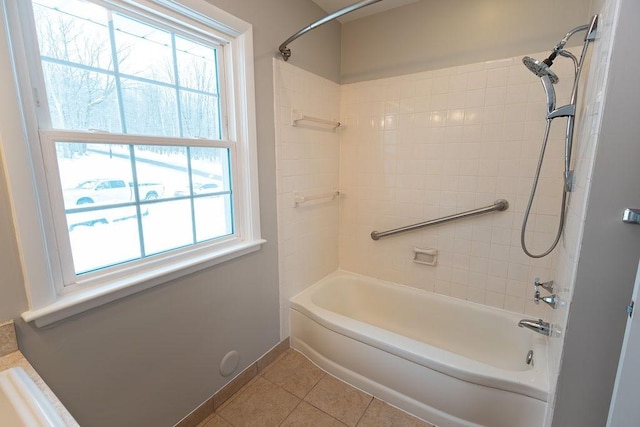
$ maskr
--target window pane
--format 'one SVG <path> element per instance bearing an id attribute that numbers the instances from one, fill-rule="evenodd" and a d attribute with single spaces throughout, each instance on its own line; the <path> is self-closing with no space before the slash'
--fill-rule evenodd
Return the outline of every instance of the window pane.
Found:
<path id="1" fill-rule="evenodd" d="M 147 255 L 151 255 L 186 246 L 194 243 L 193 238 L 193 232 L 191 206 L 189 199 L 175 201 L 149 204 L 144 206 L 148 214 L 144 216 L 142 220 L 145 249 Z"/>
<path id="2" fill-rule="evenodd" d="M 196 233 L 197 242 L 200 242 L 227 235 L 234 233 L 233 232 L 231 202 L 230 194 L 225 196 L 201 197 L 194 199 L 195 211 Z"/>
<path id="3" fill-rule="evenodd" d="M 77 130 L 96 129 L 113 132 L 122 132 L 115 83 L 115 78 L 111 75 L 89 71 L 85 69 L 72 66 L 43 62 L 43 68 L 51 117 L 52 127 L 59 129 L 70 129 Z"/>
<path id="4" fill-rule="evenodd" d="M 153 200 L 188 195 L 189 180 L 188 167 L 187 147 L 177 146 L 156 146 L 143 145 L 135 147 L 136 172 L 139 185 L 140 200 Z"/>
<path id="5" fill-rule="evenodd" d="M 141 258 L 136 207 L 123 207 L 122 208 L 104 209 L 67 214 L 67 221 L 76 274 L 79 274 Z"/>
<path id="6" fill-rule="evenodd" d="M 133 178 L 128 146 L 105 144 L 94 144 L 57 142 L 56 151 L 64 201 L 66 209 L 73 209 L 81 205 L 92 204 L 110 205 L 126 203 L 135 201 L 131 185 Z"/>
<path id="7" fill-rule="evenodd" d="M 33 5 L 34 14 L 41 56 L 107 70 L 113 70 L 112 54 L 109 39 L 107 11 L 103 8 L 85 1 L 69 0 L 34 0 Z"/>
<path id="8" fill-rule="evenodd" d="M 191 147 L 191 156 L 192 172 L 193 190 L 195 194 L 202 193 L 210 193 L 213 186 L 216 192 L 231 192 L 229 158 L 229 150 L 225 148 Z"/>
<path id="9" fill-rule="evenodd" d="M 193 42 L 182 37 L 176 36 L 176 53 L 179 76 L 179 86 L 188 88 L 211 94 L 218 94 L 216 51 L 214 48 Z"/>
<path id="10" fill-rule="evenodd" d="M 174 83 L 174 67 L 171 34 L 168 32 L 138 21 L 124 17 L 118 14 L 113 14 L 113 20 L 116 45 L 118 52 L 119 71 L 124 74 L 167 83 Z"/>
<path id="11" fill-rule="evenodd" d="M 198 137 L 210 139 L 221 139 L 219 115 L 218 97 L 214 96 L 190 92 L 182 90 L 181 93 L 181 110 L 182 116 L 183 136 L 188 137 Z"/>
<path id="12" fill-rule="evenodd" d="M 136 134 L 162 136 L 179 136 L 179 128 L 177 118 L 176 90 L 159 85 L 144 83 L 129 79 L 122 79 L 123 105 L 125 114 L 126 132 Z"/>

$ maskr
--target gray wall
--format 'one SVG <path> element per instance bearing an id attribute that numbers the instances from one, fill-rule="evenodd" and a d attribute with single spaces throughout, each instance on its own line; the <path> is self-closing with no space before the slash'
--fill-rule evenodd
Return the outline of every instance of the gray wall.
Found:
<path id="1" fill-rule="evenodd" d="M 19 321 L 17 325 L 20 348 L 82 426 L 171 426 L 218 390 L 227 380 L 218 373 L 219 360 L 230 350 L 239 350 L 242 370 L 279 341 L 278 261 L 277 257 L 275 157 L 272 60 L 280 43 L 300 28 L 323 16 L 324 12 L 309 0 L 210 0 L 213 4 L 253 24 L 255 64 L 259 169 L 262 232 L 268 242 L 260 251 L 118 301 L 66 320 L 44 330 Z M 293 63 L 335 81 L 339 80 L 340 25 L 333 22 L 293 43 Z M 21 283 L 6 289 L 4 280 L 14 276 L 20 278 L 20 267 L 4 253 L 15 254 L 15 245 L 2 176 L 0 182 L 0 263 L 3 283 L 0 299 L 22 289 Z M 21 298 L 10 297 L 13 302 L 4 316 L 13 317 L 26 308 L 23 294 Z"/>
<path id="2" fill-rule="evenodd" d="M 342 82 L 346 83 L 471 63 L 514 56 L 527 52 L 537 52 L 550 49 L 572 28 L 588 22 L 591 0 L 544 0 L 534 1 L 492 0 L 421 0 L 423 1 L 344 24 L 342 34 Z M 581 39 L 577 37 L 571 42 L 580 43 Z"/>
<path id="3" fill-rule="evenodd" d="M 578 266 L 575 289 L 569 315 L 557 394 L 553 425 L 558 427 L 571 426 L 598 427 L 605 426 L 627 318 L 625 308 L 631 297 L 640 251 L 640 227 L 621 223 L 621 215 L 624 208 L 640 206 L 640 194 L 638 190 L 640 155 L 638 136 L 640 132 L 640 86 L 637 81 L 640 70 L 640 51 L 637 47 L 640 38 L 637 31 L 640 20 L 640 3 L 636 0 L 622 0 L 618 26 L 615 36 L 601 131 L 595 161 L 590 198 L 588 203 L 582 249 Z"/>

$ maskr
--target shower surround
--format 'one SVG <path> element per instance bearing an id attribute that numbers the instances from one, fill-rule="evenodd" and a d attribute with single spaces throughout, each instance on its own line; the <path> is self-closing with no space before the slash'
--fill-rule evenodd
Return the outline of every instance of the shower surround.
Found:
<path id="1" fill-rule="evenodd" d="M 601 14 L 598 38 L 587 61 L 579 95 L 573 160 L 575 171 L 574 191 L 570 194 L 566 226 L 560 243 L 550 256 L 534 260 L 525 256 L 519 245 L 520 228 L 543 136 L 546 104 L 540 81 L 521 64 L 521 56 L 340 86 L 280 60 L 274 60 L 280 273 L 281 337 L 289 337 L 289 299 L 338 268 L 543 319 L 555 324 L 561 333 L 567 322 L 569 303 L 560 304 L 557 310 L 533 303 L 533 277 L 555 281 L 562 301 L 570 301 L 573 291 L 591 175 L 602 111 L 616 1 L 607 2 Z M 555 235 L 561 201 L 565 120 L 555 120 L 528 229 L 527 240 L 532 251 L 544 250 Z M 371 230 L 381 231 L 491 204 L 500 197 L 510 201 L 510 209 L 374 241 L 370 237 Z M 339 117 L 342 125 L 336 132 L 291 127 L 292 108 L 328 119 Z M 555 389 L 562 352 L 563 334 L 549 340 L 550 407 L 547 413 L 547 425 L 553 414 Z M 561 79 L 556 88 L 559 106 L 568 101 L 573 70 L 568 59 L 558 59 L 553 68 Z M 324 193 L 335 186 L 340 189 L 341 199 L 293 208 L 294 192 Z M 439 252 L 437 267 L 413 263 L 413 248 L 436 248 Z M 544 58 L 548 51 L 530 55 Z"/>
<path id="2" fill-rule="evenodd" d="M 540 81 L 521 64 L 521 56 L 340 86 L 280 60 L 274 60 L 281 296 L 281 334 L 288 337 L 288 299 L 338 268 L 531 316 L 548 318 L 545 306 L 533 304 L 532 279 L 553 280 L 553 255 L 536 261 L 523 254 L 519 242 L 520 227 L 542 141 L 546 103 Z M 554 237 L 558 221 L 562 184 L 564 122 L 558 119 L 554 124 L 527 235 L 532 250 L 542 250 Z M 373 241 L 369 234 L 491 204 L 500 197 L 509 200 L 510 209 Z M 292 109 L 324 119 L 338 118 L 343 125 L 335 131 L 291 126 Z M 572 72 L 570 61 L 561 59 L 553 66 L 561 81 L 556 87 L 560 104 L 569 97 Z M 310 195 L 325 193 L 335 187 L 341 190 L 341 199 L 293 207 L 294 192 Z M 438 265 L 430 266 L 413 263 L 414 247 L 438 249 Z"/>
<path id="3" fill-rule="evenodd" d="M 592 172 L 604 103 L 613 32 L 619 1 L 605 1 L 600 12 L 598 35 L 585 64 L 576 113 L 576 137 L 573 151 L 574 187 L 569 199 L 565 229 L 558 247 L 546 259 L 527 259 L 519 245 L 520 227 L 543 137 L 546 102 L 539 79 L 531 75 L 521 63 L 522 56 L 478 63 L 339 86 L 303 70 L 276 60 L 276 133 L 281 284 L 281 321 L 283 337 L 288 335 L 289 320 L 286 311 L 291 297 L 317 281 L 312 275 L 330 274 L 333 264 L 339 268 L 547 320 L 557 327 L 558 334 L 549 340 L 549 403 L 545 425 L 549 425 L 553 416 L 556 387 L 570 303 L 574 288 Z M 565 120 L 555 120 L 527 235 L 531 251 L 541 251 L 552 241 L 558 223 L 561 198 Z M 306 211 L 291 208 L 292 192 L 303 184 L 325 193 L 327 185 L 312 176 L 320 161 L 302 147 L 321 135 L 337 145 L 339 174 L 331 163 L 332 185 L 337 180 L 341 193 L 340 201 L 320 204 Z M 508 210 L 373 241 L 370 237 L 371 230 L 381 231 L 491 204 L 500 197 L 511 202 Z M 335 133 L 309 133 L 290 127 L 290 110 L 298 105 L 321 106 L 323 118 L 340 117 L 343 126 Z M 557 310 L 533 303 L 532 278 L 554 281 L 562 301 Z M 573 72 L 570 60 L 558 58 L 552 69 L 561 77 L 557 87 L 558 105 L 567 104 Z M 439 249 L 438 265 L 433 267 L 412 263 L 414 247 Z M 305 227 L 315 222 L 324 224 L 323 233 L 315 233 Z M 335 88 L 340 89 L 339 105 L 335 104 Z M 546 57 L 549 52 L 530 54 L 537 58 Z M 300 147 L 287 146 L 301 140 Z"/>

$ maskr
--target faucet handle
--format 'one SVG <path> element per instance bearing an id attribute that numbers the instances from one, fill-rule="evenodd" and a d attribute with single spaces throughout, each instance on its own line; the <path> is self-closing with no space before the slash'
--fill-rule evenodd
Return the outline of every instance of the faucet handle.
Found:
<path id="1" fill-rule="evenodd" d="M 539 296 L 539 287 L 541 287 L 548 292 L 552 294 L 554 291 L 554 282 L 553 280 L 545 282 L 540 282 L 540 278 L 536 277 L 534 280 L 534 289 L 537 295 Z"/>
<path id="2" fill-rule="evenodd" d="M 553 293 L 554 291 L 554 282 L 552 281 L 544 282 L 540 283 L 539 278 L 534 278 L 534 301 L 536 305 L 541 301 L 545 302 L 554 309 L 557 307 L 558 302 L 557 295 Z M 551 294 L 548 296 L 542 297 L 539 288 L 541 287 Z"/>

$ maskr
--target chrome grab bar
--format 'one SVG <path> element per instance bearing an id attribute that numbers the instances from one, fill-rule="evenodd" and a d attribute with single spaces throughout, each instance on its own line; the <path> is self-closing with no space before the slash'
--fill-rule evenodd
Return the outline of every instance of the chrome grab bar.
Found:
<path id="1" fill-rule="evenodd" d="M 410 231 L 459 219 L 482 214 L 494 211 L 503 211 L 508 209 L 509 205 L 508 201 L 504 199 L 498 199 L 492 205 L 463 212 L 411 225 L 390 230 L 382 232 L 374 231 L 370 234 L 373 240 L 378 240 L 381 238 L 403 232 Z"/>
<path id="2" fill-rule="evenodd" d="M 345 7 L 328 15 L 301 29 L 282 43 L 279 47 L 279 51 L 285 61 L 287 61 L 291 55 L 291 50 L 286 46 L 295 40 L 299 37 L 308 32 L 341 16 L 361 8 L 380 1 L 382 0 L 364 0 L 355 4 Z"/>

